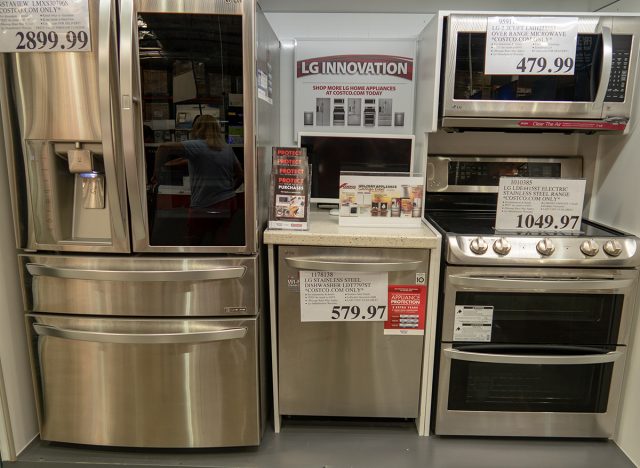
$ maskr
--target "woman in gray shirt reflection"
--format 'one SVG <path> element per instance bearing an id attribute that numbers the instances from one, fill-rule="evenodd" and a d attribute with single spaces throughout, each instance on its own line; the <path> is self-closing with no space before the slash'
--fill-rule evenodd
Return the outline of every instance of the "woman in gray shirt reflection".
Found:
<path id="1" fill-rule="evenodd" d="M 217 119 L 210 115 L 199 115 L 194 120 L 189 140 L 161 145 L 157 151 L 154 178 L 158 179 L 160 169 L 168 162 L 177 158 L 184 158 L 188 163 L 190 190 L 191 194 L 187 228 L 189 245 L 204 245 L 211 243 L 222 245 L 229 243 L 229 231 L 232 215 L 239 209 L 236 193 L 243 181 L 243 170 L 231 147 L 226 144 Z M 206 239 L 209 233 L 213 239 Z"/>

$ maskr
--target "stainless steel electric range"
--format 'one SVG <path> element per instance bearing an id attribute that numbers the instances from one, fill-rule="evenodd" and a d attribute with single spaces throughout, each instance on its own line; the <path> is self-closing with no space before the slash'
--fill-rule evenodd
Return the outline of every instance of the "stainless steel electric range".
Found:
<path id="1" fill-rule="evenodd" d="M 582 175 L 582 158 L 430 156 L 428 161 L 426 207 L 428 220 L 443 233 L 443 257 L 438 335 L 440 343 L 434 427 L 436 435 L 457 435 L 560 437 L 610 437 L 615 429 L 630 328 L 634 312 L 638 273 L 636 268 L 640 263 L 639 238 L 584 219 L 579 234 L 499 234 L 494 230 L 499 176 L 548 177 L 576 178 Z"/>

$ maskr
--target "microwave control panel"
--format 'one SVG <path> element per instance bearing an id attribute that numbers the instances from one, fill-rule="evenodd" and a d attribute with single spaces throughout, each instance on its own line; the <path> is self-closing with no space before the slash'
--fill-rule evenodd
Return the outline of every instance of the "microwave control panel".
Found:
<path id="1" fill-rule="evenodd" d="M 611 73 L 605 97 L 605 102 L 625 102 L 625 93 L 631 52 L 632 40 L 632 35 L 612 35 L 612 62 Z"/>

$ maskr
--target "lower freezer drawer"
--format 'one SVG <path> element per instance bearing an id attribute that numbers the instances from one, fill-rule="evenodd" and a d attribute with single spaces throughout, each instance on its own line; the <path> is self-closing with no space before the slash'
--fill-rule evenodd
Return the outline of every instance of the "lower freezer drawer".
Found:
<path id="1" fill-rule="evenodd" d="M 84 318 L 33 314 L 27 316 L 31 330 L 37 338 L 36 364 L 39 386 L 39 413 L 42 440 L 108 446 L 181 448 L 259 445 L 262 432 L 260 412 L 258 352 L 258 319 L 140 319 Z"/>

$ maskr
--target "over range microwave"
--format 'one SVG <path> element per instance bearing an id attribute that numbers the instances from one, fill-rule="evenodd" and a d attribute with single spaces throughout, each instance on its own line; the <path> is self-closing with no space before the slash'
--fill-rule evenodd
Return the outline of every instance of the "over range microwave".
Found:
<path id="1" fill-rule="evenodd" d="M 638 53 L 640 34 L 640 16 L 578 15 L 574 75 L 524 74 L 491 74 L 484 72 L 488 25 L 496 21 L 495 17 L 542 17 L 541 13 L 488 13 L 456 14 L 452 13 L 444 18 L 444 30 L 440 111 L 441 125 L 445 130 L 468 129 L 501 129 L 600 132 L 625 133 L 631 113 L 634 89 L 638 71 Z M 575 14 L 556 15 L 552 16 L 576 17 Z"/>

